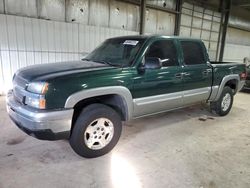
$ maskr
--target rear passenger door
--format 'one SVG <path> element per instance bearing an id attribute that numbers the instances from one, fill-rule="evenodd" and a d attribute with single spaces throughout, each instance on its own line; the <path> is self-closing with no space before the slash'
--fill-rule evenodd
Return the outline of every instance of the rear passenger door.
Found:
<path id="1" fill-rule="evenodd" d="M 210 92 L 211 92 L 212 78 L 212 70 L 211 66 L 207 63 L 208 61 L 207 55 L 205 51 L 206 50 L 204 46 L 200 41 L 182 40 L 180 42 L 180 46 L 182 50 L 183 62 L 182 76 L 183 84 L 183 101 L 184 105 L 192 104 L 193 103 L 203 101 L 209 98 Z"/>

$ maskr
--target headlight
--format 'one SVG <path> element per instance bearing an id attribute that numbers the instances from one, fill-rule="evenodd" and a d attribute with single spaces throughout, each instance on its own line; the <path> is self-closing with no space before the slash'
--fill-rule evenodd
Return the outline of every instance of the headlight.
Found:
<path id="1" fill-rule="evenodd" d="M 41 109 L 45 109 L 46 108 L 46 104 L 45 95 L 48 90 L 48 83 L 46 82 L 31 82 L 33 83 L 29 83 L 27 87 L 27 91 L 29 91 L 25 96 L 25 104 L 35 108 Z"/>
<path id="2" fill-rule="evenodd" d="M 30 95 L 25 97 L 25 104 L 35 108 L 41 109 L 45 109 L 46 107 L 46 101 L 44 97 L 45 96 L 34 94 Z"/>
<path id="3" fill-rule="evenodd" d="M 33 93 L 42 94 L 44 95 L 44 93 L 45 95 L 48 89 L 48 83 L 46 82 L 31 82 L 33 83 L 29 83 L 27 87 L 27 90 Z"/>

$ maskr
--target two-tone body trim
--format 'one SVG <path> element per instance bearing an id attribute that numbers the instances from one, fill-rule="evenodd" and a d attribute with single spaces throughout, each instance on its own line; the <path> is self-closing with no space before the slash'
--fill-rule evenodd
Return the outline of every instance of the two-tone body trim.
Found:
<path id="1" fill-rule="evenodd" d="M 217 84 L 216 86 L 212 86 L 212 88 L 210 96 L 208 100 L 210 102 L 214 100 L 215 99 L 219 89 L 219 87 Z"/>
<path id="2" fill-rule="evenodd" d="M 232 66 L 237 66 L 241 64 L 239 63 L 223 63 L 225 62 L 216 64 L 212 62 L 211 62 L 213 67 L 216 68 L 214 67 L 219 67 Z"/>
<path id="3" fill-rule="evenodd" d="M 84 90 L 73 94 L 69 96 L 65 104 L 65 108 L 73 108 L 78 102 L 88 98 L 114 94 L 118 95 L 122 97 L 127 108 L 127 113 L 128 115 L 127 120 L 141 116 L 157 112 L 169 110 L 181 107 L 186 105 L 203 101 L 207 100 L 212 89 L 209 87 L 202 88 L 172 93 L 167 94 L 157 95 L 146 97 L 133 99 L 131 94 L 129 90 L 125 87 L 121 86 L 113 86 L 111 87 L 103 87 L 92 89 Z"/>
<path id="4" fill-rule="evenodd" d="M 195 103 L 205 101 L 207 100 L 209 96 L 211 91 L 211 87 L 206 87 L 202 88 L 190 90 L 187 90 L 173 93 L 158 95 L 151 96 L 147 97 L 139 98 L 133 100 L 134 106 L 134 112 L 133 114 L 134 118 L 141 117 L 139 116 L 144 116 L 157 113 L 157 112 L 166 111 L 174 109 L 179 108 Z"/>
<path id="5" fill-rule="evenodd" d="M 176 92 L 174 93 L 166 94 L 150 96 L 148 97 L 138 98 L 133 100 L 134 108 L 134 110 L 133 117 L 144 116 L 148 114 L 150 114 L 161 111 L 168 110 L 175 108 L 182 105 L 182 101 L 183 95 L 182 97 L 183 92 Z"/>
<path id="6" fill-rule="evenodd" d="M 232 80 L 236 80 L 236 88 L 237 88 L 235 92 L 236 93 L 239 89 L 240 78 L 238 74 L 231 74 L 233 75 L 228 75 L 223 78 L 218 89 L 218 91 L 216 95 L 215 94 L 214 92 L 213 97 L 211 94 L 209 101 L 215 101 L 219 100 L 220 97 L 223 90 L 223 89 L 228 81 Z"/>
<path id="7" fill-rule="evenodd" d="M 102 87 L 91 89 L 80 91 L 73 94 L 68 97 L 67 99 L 64 107 L 67 108 L 73 108 L 78 102 L 88 98 L 100 96 L 109 95 L 115 94 L 121 96 L 124 101 L 124 104 L 126 104 L 127 111 L 127 115 L 126 119 L 128 119 L 128 120 L 132 118 L 133 106 L 133 101 L 132 96 L 128 88 L 121 86 L 112 86 L 108 87 Z"/>
<path id="8" fill-rule="evenodd" d="M 66 108 L 73 108 L 79 101 L 93 97 L 114 94 L 121 96 L 127 109 L 126 108 L 127 115 L 126 119 L 128 120 L 142 116 L 148 115 L 159 112 L 163 111 L 167 111 L 173 109 L 178 108 L 189 105 L 195 103 L 205 101 L 214 101 L 218 100 L 225 85 L 228 81 L 233 80 L 237 80 L 237 87 L 238 89 L 239 75 L 235 74 L 233 75 L 229 75 L 224 77 L 220 85 L 221 86 L 216 86 L 200 88 L 191 90 L 187 90 L 179 92 L 151 96 L 133 99 L 129 89 L 123 86 L 117 86 L 103 87 L 92 89 L 85 90 L 75 93 L 68 97 L 64 107 Z"/>

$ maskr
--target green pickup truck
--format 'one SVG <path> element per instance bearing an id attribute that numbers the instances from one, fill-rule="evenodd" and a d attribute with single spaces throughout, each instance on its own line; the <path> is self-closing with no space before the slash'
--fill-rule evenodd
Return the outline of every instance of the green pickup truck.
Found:
<path id="1" fill-rule="evenodd" d="M 159 36 L 128 36 L 108 39 L 83 59 L 79 61 L 30 66 L 17 71 L 13 78 L 13 89 L 7 94 L 7 109 L 10 117 L 16 125 L 26 133 L 39 139 L 49 140 L 68 139 L 71 146 L 75 152 L 81 156 L 89 158 L 101 156 L 110 151 L 118 142 L 122 129 L 122 121 L 127 121 L 132 119 L 155 114 L 188 106 L 205 101 L 210 104 L 212 110 L 220 116 L 228 114 L 232 106 L 234 94 L 243 87 L 246 76 L 246 68 L 244 64 L 210 62 L 205 46 L 201 40 L 177 37 Z"/>

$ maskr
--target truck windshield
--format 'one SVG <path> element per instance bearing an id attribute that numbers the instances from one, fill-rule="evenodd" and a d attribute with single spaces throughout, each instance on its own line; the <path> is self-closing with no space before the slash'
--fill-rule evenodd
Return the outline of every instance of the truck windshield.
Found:
<path id="1" fill-rule="evenodd" d="M 131 65 L 135 57 L 145 40 L 145 39 L 138 38 L 140 39 L 117 38 L 113 38 L 115 39 L 109 39 L 105 41 L 98 47 L 83 59 L 84 60 L 92 61 L 112 65 L 110 66 L 126 67 Z"/>

